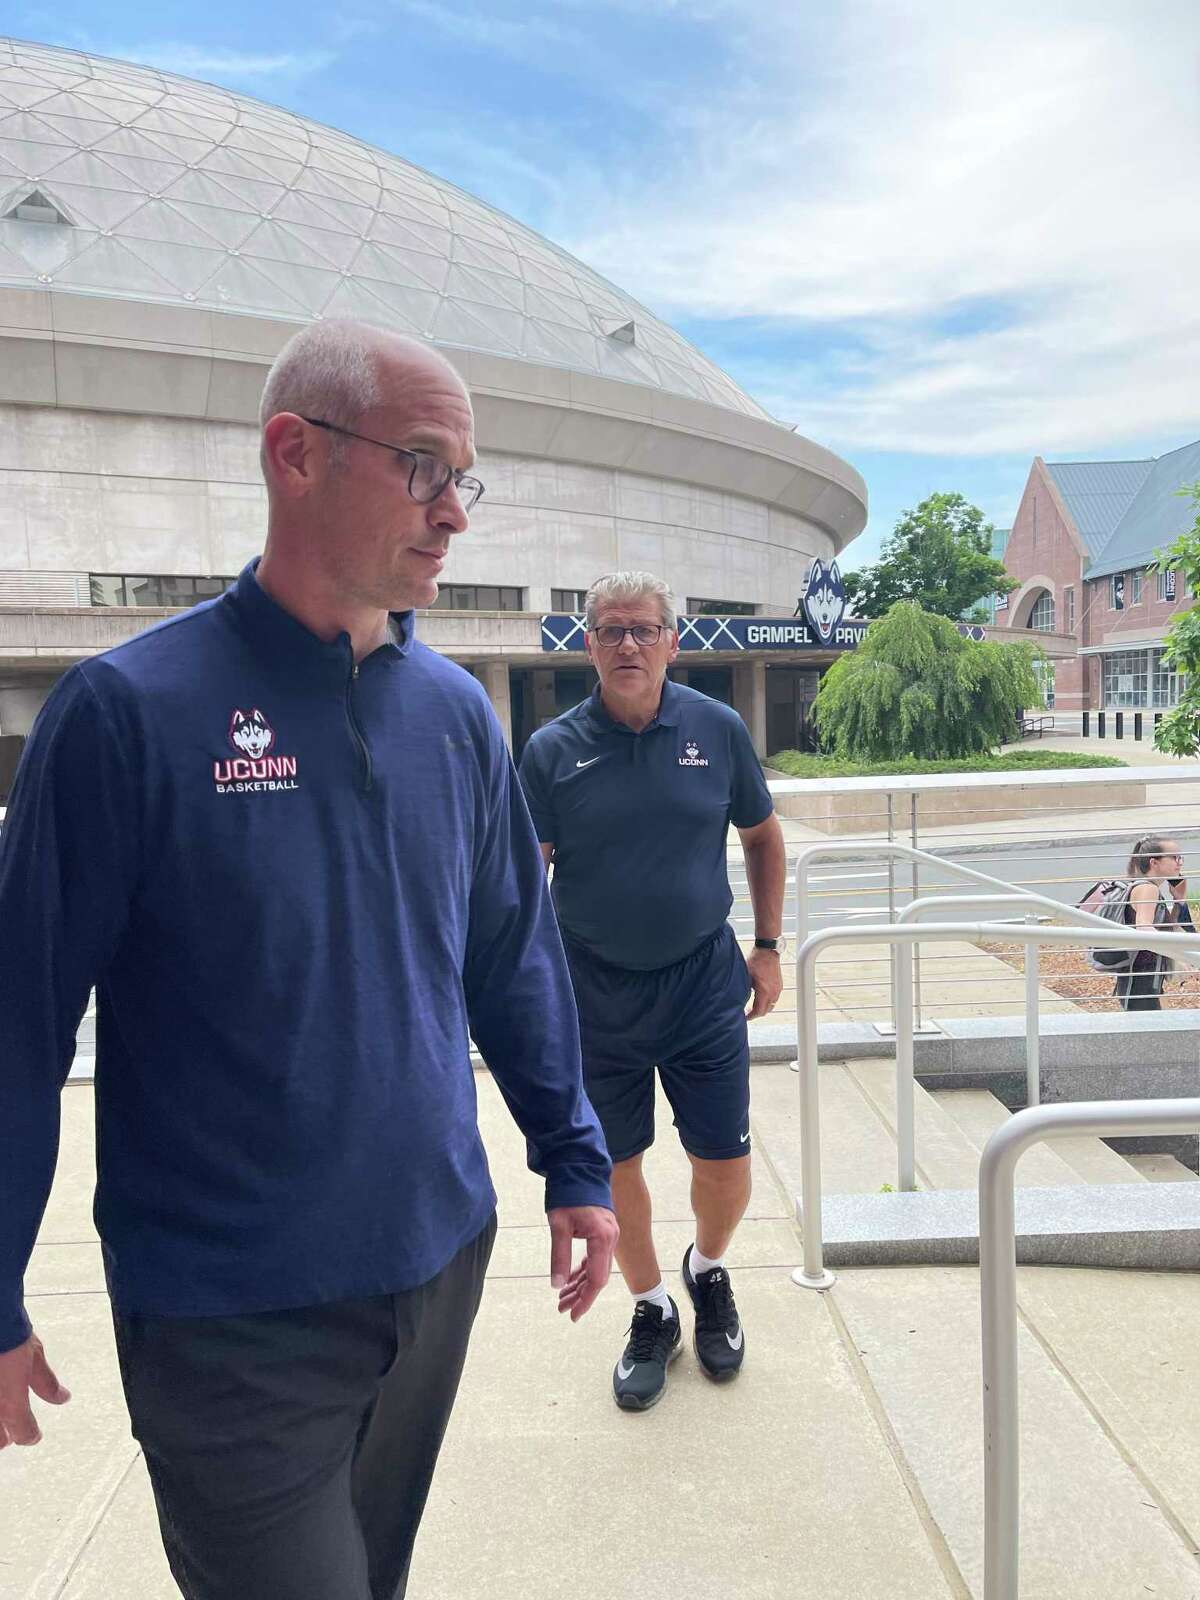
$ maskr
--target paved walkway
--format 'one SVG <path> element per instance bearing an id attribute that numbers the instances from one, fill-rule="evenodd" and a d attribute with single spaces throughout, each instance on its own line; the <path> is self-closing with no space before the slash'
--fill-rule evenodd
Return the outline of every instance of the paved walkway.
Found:
<path id="1" fill-rule="evenodd" d="M 685 1351 L 661 1406 L 643 1417 L 616 1411 L 608 1386 L 631 1308 L 618 1282 L 578 1327 L 555 1315 L 539 1183 L 525 1171 L 523 1145 L 486 1073 L 478 1076 L 482 1125 L 501 1198 L 501 1229 L 471 1357 L 415 1559 L 410 1600 L 632 1600 L 667 1589 L 695 1600 L 961 1600 L 981 1594 L 981 1438 L 977 1272 L 973 1268 L 846 1271 L 825 1297 L 791 1285 L 800 1245 L 792 1217 L 798 1131 L 795 1079 L 780 1065 L 754 1069 L 755 1184 L 752 1204 L 730 1257 L 747 1332 L 748 1366 L 735 1385 L 711 1386 Z M 1200 1594 L 1200 1449 L 1195 1396 L 1200 1375 L 1200 1282 L 1184 1275 L 1022 1270 L 1025 1496 L 1024 1600 L 1196 1599 Z M 7 1600 L 173 1600 L 145 1475 L 121 1402 L 90 1207 L 92 1090 L 67 1088 L 60 1173 L 28 1279 L 31 1311 L 74 1401 L 62 1411 L 42 1407 L 45 1443 L 0 1457 L 0 1594 Z M 663 1137 L 648 1156 L 662 1255 L 672 1283 L 688 1240 L 688 1170 L 663 1116 Z M 875 1188 L 892 1174 L 895 1152 L 882 1119 L 857 1116 L 843 1126 L 832 1112 L 826 1131 L 831 1170 L 856 1187 Z"/>

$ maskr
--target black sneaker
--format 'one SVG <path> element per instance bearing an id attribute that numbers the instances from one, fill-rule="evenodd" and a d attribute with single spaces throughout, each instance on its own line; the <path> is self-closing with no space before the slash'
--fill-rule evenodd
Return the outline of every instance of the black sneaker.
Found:
<path id="1" fill-rule="evenodd" d="M 666 1388 L 667 1366 L 679 1355 L 682 1345 L 678 1308 L 672 1298 L 673 1317 L 665 1317 L 660 1307 L 643 1300 L 637 1301 L 630 1329 L 630 1338 L 612 1375 L 615 1401 L 622 1409 L 645 1410 L 657 1403 Z"/>
<path id="2" fill-rule="evenodd" d="M 744 1334 L 737 1311 L 728 1272 L 722 1267 L 717 1267 L 693 1277 L 689 1266 L 690 1246 L 683 1259 L 682 1277 L 695 1309 L 694 1349 L 701 1368 L 714 1381 L 724 1381 L 737 1376 L 744 1358 Z"/>

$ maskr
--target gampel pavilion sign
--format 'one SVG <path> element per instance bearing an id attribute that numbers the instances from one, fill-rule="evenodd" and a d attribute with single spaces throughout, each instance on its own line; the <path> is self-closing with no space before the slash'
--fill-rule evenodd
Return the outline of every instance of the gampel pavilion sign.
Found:
<path id="1" fill-rule="evenodd" d="M 868 621 L 847 616 L 845 588 L 837 562 L 827 564 L 817 557 L 812 563 L 793 619 L 703 615 L 678 617 L 680 652 L 843 651 L 856 648 L 869 625 Z M 542 649 L 548 652 L 584 652 L 585 619 L 581 614 L 553 613 L 541 617 Z M 957 631 L 978 642 L 986 636 L 981 625 L 960 623 Z"/>

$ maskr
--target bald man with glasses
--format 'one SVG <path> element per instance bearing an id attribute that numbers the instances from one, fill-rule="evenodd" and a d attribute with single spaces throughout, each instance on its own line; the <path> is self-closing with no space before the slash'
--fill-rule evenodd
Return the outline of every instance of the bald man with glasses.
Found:
<path id="1" fill-rule="evenodd" d="M 678 1306 L 665 1284 L 653 1240 L 651 1196 L 642 1171 L 643 1155 L 654 1139 L 655 1069 L 660 1076 L 691 1168 L 695 1239 L 684 1256 L 681 1275 L 695 1311 L 693 1345 L 700 1367 L 713 1381 L 727 1381 L 741 1370 L 746 1342 L 724 1258 L 750 1196 L 749 1057 L 746 1004 L 751 1018 L 768 1015 L 781 994 L 781 923 L 786 864 L 782 833 L 747 730 L 735 711 L 666 677 L 679 649 L 674 601 L 666 584 L 649 574 L 625 571 L 597 581 L 586 596 L 586 648 L 600 681 L 591 698 L 532 735 L 519 769 L 543 855 L 553 866 L 554 898 L 579 1006 L 585 1082 L 614 1161 L 613 1190 L 620 1234 L 616 1257 L 635 1302 L 630 1336 L 613 1373 L 613 1397 L 624 1410 L 643 1411 L 659 1402 L 682 1341 Z M 730 824 L 741 834 L 755 921 L 755 948 L 747 964 L 727 919 L 732 900 L 725 860 Z"/>
<path id="2" fill-rule="evenodd" d="M 12 793 L 0 853 L 0 1449 L 41 1439 L 30 1395 L 54 1405 L 69 1400 L 23 1308 L 22 1280 L 54 1173 L 60 1092 L 90 988 L 97 988 L 98 1219 L 125 1397 L 151 1480 L 168 1562 L 186 1600 L 401 1600 L 420 1519 L 458 1386 L 496 1232 L 496 1199 L 479 1130 L 470 1040 L 476 1041 L 545 1182 L 551 1287 L 574 1322 L 606 1282 L 616 1232 L 603 1137 L 582 1088 L 575 1004 L 540 857 L 503 735 L 480 684 L 415 638 L 414 610 L 433 603 L 443 562 L 478 496 L 470 399 L 456 371 L 431 347 L 357 323 L 329 321 L 301 331 L 276 360 L 263 391 L 261 455 L 269 505 L 266 549 L 228 592 L 70 670 L 56 687 L 30 738 Z M 587 1256 L 572 1267 L 572 1239 L 586 1240 Z"/>

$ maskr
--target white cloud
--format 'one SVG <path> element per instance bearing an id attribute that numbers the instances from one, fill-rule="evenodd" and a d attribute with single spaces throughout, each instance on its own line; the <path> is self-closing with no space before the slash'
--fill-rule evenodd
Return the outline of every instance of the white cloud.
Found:
<path id="1" fill-rule="evenodd" d="M 719 97 L 663 109 L 664 151 L 589 195 L 565 244 L 670 316 L 790 318 L 852 341 L 863 353 L 855 370 L 790 373 L 783 361 L 760 371 L 760 397 L 807 431 L 862 447 L 952 453 L 1064 448 L 1200 425 L 1199 209 L 1195 206 L 1198 130 L 1196 66 L 1200 19 L 1192 0 L 1072 3 L 1051 10 L 1022 0 L 998 8 L 924 0 L 859 0 L 839 12 L 744 0 L 735 86 Z M 1004 311 L 973 332 L 971 307 L 979 304 Z M 957 307 L 960 332 L 938 332 Z"/>
<path id="2" fill-rule="evenodd" d="M 107 45 L 73 38 L 63 42 L 74 48 L 116 59 L 134 62 L 174 74 L 224 83 L 287 81 L 303 78 L 326 68 L 337 59 L 335 52 L 325 50 L 266 52 L 248 52 L 191 45 L 183 42 L 145 42 L 126 45 Z"/>
<path id="3" fill-rule="evenodd" d="M 558 49 L 580 49 L 586 44 L 583 36 L 532 10 L 523 15 L 507 16 L 495 9 L 487 11 L 468 6 L 445 3 L 441 0 L 400 0 L 395 9 L 418 24 L 423 24 L 471 48 L 524 61 L 548 61 L 548 52 Z"/>

